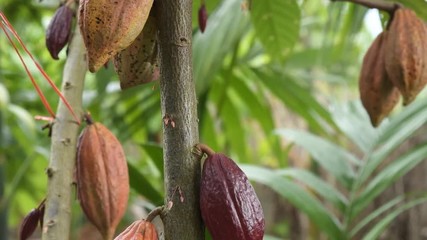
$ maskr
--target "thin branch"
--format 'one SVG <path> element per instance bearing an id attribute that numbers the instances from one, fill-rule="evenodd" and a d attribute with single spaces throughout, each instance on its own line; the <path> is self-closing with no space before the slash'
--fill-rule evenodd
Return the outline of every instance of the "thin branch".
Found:
<path id="1" fill-rule="evenodd" d="M 370 8 L 375 8 L 384 11 L 388 12 L 391 15 L 389 16 L 393 16 L 394 12 L 399 8 L 403 6 L 402 5 L 398 3 L 389 2 L 380 0 L 330 0 L 333 2 L 349 2 L 364 6 Z"/>
<path id="2" fill-rule="evenodd" d="M 50 240 L 67 239 L 70 233 L 71 219 L 71 203 L 74 198 L 73 194 L 74 180 L 73 176 L 75 167 L 76 149 L 79 126 L 73 119 L 72 115 L 64 103 L 60 101 L 58 107 L 55 122 L 52 128 L 52 140 L 50 160 L 49 166 L 47 170 L 48 180 L 48 188 L 42 235 L 42 240 Z M 87 69 L 87 64 L 85 58 L 85 49 L 78 24 L 75 29 L 73 37 L 69 46 L 69 52 L 64 69 L 63 76 L 62 89 L 64 96 L 73 107 L 81 118 L 83 116 L 82 99 L 84 80 Z"/>

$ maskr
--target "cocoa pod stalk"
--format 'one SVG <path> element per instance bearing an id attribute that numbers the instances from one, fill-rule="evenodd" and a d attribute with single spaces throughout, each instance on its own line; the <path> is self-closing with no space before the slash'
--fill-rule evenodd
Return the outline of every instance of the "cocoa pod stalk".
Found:
<path id="1" fill-rule="evenodd" d="M 263 212 L 260 202 L 253 188 L 244 172 L 231 159 L 224 155 L 219 153 L 215 153 L 207 147 L 203 145 L 198 145 L 195 147 L 208 154 L 208 156 L 204 163 L 202 172 L 200 194 L 200 202 L 201 214 L 205 224 L 212 236 L 214 240 L 234 239 L 243 240 L 263 240 L 265 224 Z"/>
<path id="2" fill-rule="evenodd" d="M 388 116 L 398 102 L 399 98 L 399 91 L 392 83 L 387 74 L 385 69 L 384 56 L 386 50 L 385 47 L 385 43 L 387 36 L 388 38 L 387 32 L 381 32 L 376 38 L 371 45 L 364 57 L 361 72 L 359 79 L 359 83 L 360 97 L 363 105 L 367 112 L 374 127 L 378 126 L 384 118 Z"/>
<path id="3" fill-rule="evenodd" d="M 423 73 L 427 67 L 427 33 L 423 21 L 417 17 L 414 11 L 404 8 L 399 8 L 394 13 L 393 19 L 389 25 L 389 31 L 386 43 L 385 65 L 388 75 L 393 83 L 399 90 L 403 97 L 403 104 L 407 105 L 412 102 L 427 83 L 427 76 Z"/>
<path id="4" fill-rule="evenodd" d="M 88 118 L 88 125 L 83 131 L 79 139 L 78 148 L 76 174 L 79 201 L 83 211 L 87 217 L 101 233 L 106 240 L 112 239 L 117 226 L 124 214 L 127 206 L 129 191 L 129 181 L 127 165 L 124 152 L 120 143 L 117 139 L 105 126 L 100 123 L 94 123 Z"/>

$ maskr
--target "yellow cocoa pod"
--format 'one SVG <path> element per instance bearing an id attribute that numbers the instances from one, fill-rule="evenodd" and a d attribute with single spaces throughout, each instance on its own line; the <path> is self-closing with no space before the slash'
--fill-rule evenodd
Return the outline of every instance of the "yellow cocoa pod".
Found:
<path id="1" fill-rule="evenodd" d="M 386 43 L 385 58 L 385 64 L 386 70 L 390 79 L 399 90 L 403 97 L 403 104 L 407 105 L 412 102 L 423 88 L 427 82 L 427 74 L 423 73 L 427 67 L 427 32 L 424 24 L 422 20 L 418 18 L 414 11 L 404 8 L 398 8 L 395 12 L 390 24 Z"/>
<path id="2" fill-rule="evenodd" d="M 101 233 L 106 240 L 112 239 L 117 226 L 124 214 L 127 207 L 129 191 L 129 179 L 127 165 L 123 148 L 118 140 L 105 126 L 100 123 L 91 123 L 89 120 L 89 125 L 84 129 L 79 139 L 77 158 L 76 177 L 80 204 L 84 212 L 87 217 Z"/>
<path id="3" fill-rule="evenodd" d="M 378 126 L 385 117 L 393 110 L 399 99 L 399 90 L 393 85 L 388 76 L 385 69 L 384 58 L 385 51 L 387 51 L 384 44 L 388 36 L 388 32 L 381 32 L 373 42 L 364 57 L 359 80 L 359 86 L 361 101 L 369 116 L 372 124 L 374 127 Z"/>
<path id="4" fill-rule="evenodd" d="M 142 30 L 147 19 L 154 0 L 80 0 L 78 17 L 79 21 L 79 25 L 87 51 L 88 67 L 91 72 L 95 72 L 111 58 L 119 52 L 127 47 L 132 43 Z"/>

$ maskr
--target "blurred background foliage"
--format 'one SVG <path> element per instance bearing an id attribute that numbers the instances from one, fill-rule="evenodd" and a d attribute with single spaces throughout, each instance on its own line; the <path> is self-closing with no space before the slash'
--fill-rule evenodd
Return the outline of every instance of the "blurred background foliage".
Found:
<path id="1" fill-rule="evenodd" d="M 376 239 L 400 212 L 425 201 L 425 192 L 411 193 L 393 196 L 385 206 L 367 215 L 362 214 L 373 200 L 410 170 L 421 164 L 426 155 L 425 140 L 397 154 L 394 161 L 386 162 L 392 151 L 422 131 L 427 117 L 427 101 L 422 94 L 413 105 L 404 109 L 399 108 L 377 130 L 371 127 L 366 113 L 359 102 L 358 77 L 363 55 L 387 18 L 379 12 L 349 3 L 306 0 L 277 0 L 255 1 L 229 0 L 206 0 L 209 17 L 206 30 L 202 35 L 197 26 L 197 11 L 201 3 L 195 0 L 193 11 L 193 72 L 197 90 L 200 136 L 200 141 L 232 157 L 256 184 L 266 215 L 268 239 Z M 16 239 L 20 220 L 45 197 L 47 183 L 45 172 L 50 149 L 48 133 L 40 128 L 46 123 L 34 120 L 35 115 L 47 115 L 16 54 L 3 33 L 0 35 L 0 239 Z M 159 88 L 157 81 L 121 92 L 117 76 L 111 64 L 95 74 L 87 73 L 84 97 L 84 106 L 96 120 L 101 122 L 114 132 L 125 147 L 129 166 L 132 193 L 129 210 L 123 222 L 122 228 L 134 219 L 143 217 L 150 209 L 163 203 L 163 173 L 160 101 Z M 51 78 L 59 85 L 66 53 L 62 50 L 59 61 L 52 60 L 45 46 L 45 30 L 58 4 L 55 0 L 32 1 L 1 0 L 0 10 L 7 16 L 30 50 Z M 81 212 L 76 198 L 73 210 L 74 228 L 71 239 L 97 239 Z M 26 56 L 31 71 L 53 107 L 57 106 L 58 98 Z M 427 3 L 423 0 L 400 0 L 404 4 L 414 10 L 427 21 Z M 294 216 L 303 213 L 308 219 L 304 225 L 303 218 Z"/>

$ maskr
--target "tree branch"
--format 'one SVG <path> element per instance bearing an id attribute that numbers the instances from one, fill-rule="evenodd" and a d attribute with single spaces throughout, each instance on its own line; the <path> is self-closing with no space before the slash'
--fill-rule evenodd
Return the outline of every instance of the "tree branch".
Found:
<path id="1" fill-rule="evenodd" d="M 357 4 L 370 8 L 374 8 L 388 12 L 391 15 L 389 16 L 393 16 L 394 11 L 400 7 L 402 7 L 402 5 L 398 3 L 388 2 L 380 0 L 373 0 L 375 1 L 369 0 L 330 0 L 333 2 L 349 2 Z"/>
<path id="2" fill-rule="evenodd" d="M 164 117 L 163 139 L 164 149 L 165 181 L 166 196 L 165 205 L 172 201 L 173 206 L 166 214 L 162 214 L 162 219 L 165 224 L 165 240 L 198 240 L 205 239 L 199 207 L 200 162 L 192 154 L 192 148 L 198 141 L 199 136 L 198 129 L 197 106 L 194 82 L 192 76 L 192 0 L 164 0 L 155 2 L 154 8 L 159 25 L 159 36 L 161 59 L 161 78 L 160 82 L 161 104 L 162 113 Z"/>
<path id="3" fill-rule="evenodd" d="M 43 230 L 42 231 L 42 240 L 50 240 L 67 239 L 70 233 L 71 213 L 71 205 L 73 198 L 73 191 L 74 181 L 73 176 L 75 167 L 76 153 L 76 148 L 79 126 L 62 101 L 60 101 L 52 131 L 52 139 L 50 161 L 47 171 L 48 179 L 48 188 Z M 79 116 L 83 116 L 82 101 L 82 97 L 84 81 L 87 68 L 87 64 L 85 58 L 85 49 L 78 25 L 77 24 L 69 48 L 68 55 L 63 74 L 62 91 L 67 100 Z"/>

